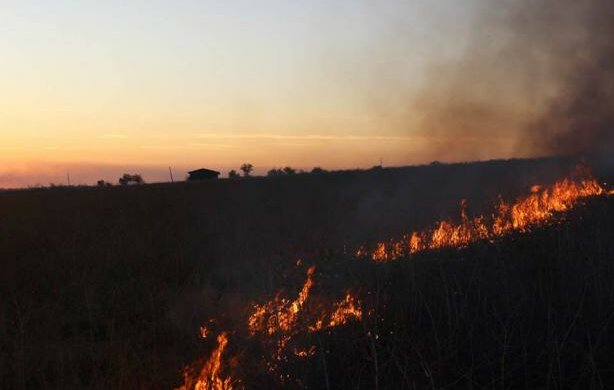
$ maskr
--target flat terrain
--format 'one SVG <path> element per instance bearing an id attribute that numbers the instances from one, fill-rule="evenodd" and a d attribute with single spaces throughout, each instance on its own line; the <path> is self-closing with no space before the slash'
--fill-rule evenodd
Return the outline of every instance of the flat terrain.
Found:
<path id="1" fill-rule="evenodd" d="M 565 175 L 572 164 L 552 159 L 503 161 L 331 173 L 327 174 L 106 188 L 58 188 L 0 192 L 0 388 L 170 388 L 179 385 L 182 366 L 209 354 L 213 345 L 198 338 L 199 327 L 214 317 L 216 330 L 237 329 L 254 302 L 262 302 L 280 291 L 293 295 L 302 287 L 306 265 L 316 265 L 315 288 L 336 293 L 350 288 L 358 293 L 366 310 L 362 320 L 312 337 L 319 350 L 310 360 L 289 361 L 280 369 L 294 379 L 282 384 L 260 365 L 258 346 L 231 342 L 228 353 L 243 362 L 231 369 L 250 388 L 284 387 L 335 388 L 606 388 L 611 378 L 614 306 L 614 199 L 590 199 L 563 222 L 526 234 L 509 236 L 493 244 L 479 243 L 466 249 L 425 253 L 411 259 L 381 265 L 355 259 L 350 253 L 359 245 L 431 225 L 437 220 L 457 216 L 459 199 L 468 199 L 470 214 L 485 213 L 500 194 L 510 199 L 527 192 L 532 184 L 548 184 Z M 609 170 L 596 166 L 598 176 L 606 181 Z"/>

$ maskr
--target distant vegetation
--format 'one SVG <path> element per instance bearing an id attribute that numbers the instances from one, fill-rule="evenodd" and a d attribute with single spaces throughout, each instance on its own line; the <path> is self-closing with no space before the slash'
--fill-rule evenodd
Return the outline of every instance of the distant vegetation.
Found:
<path id="1" fill-rule="evenodd" d="M 124 174 L 119 180 L 119 184 L 122 185 L 136 184 L 137 185 L 143 184 L 145 183 L 141 175 L 139 174 Z"/>
<path id="2" fill-rule="evenodd" d="M 250 163 L 245 163 L 241 165 L 240 169 L 243 173 L 244 178 L 245 177 L 249 177 L 251 174 L 254 168 L 252 164 Z"/>
<path id="3" fill-rule="evenodd" d="M 291 176 L 297 174 L 296 170 L 288 166 L 287 167 L 278 169 L 274 168 L 268 171 L 267 176 L 271 177 L 280 176 Z"/>

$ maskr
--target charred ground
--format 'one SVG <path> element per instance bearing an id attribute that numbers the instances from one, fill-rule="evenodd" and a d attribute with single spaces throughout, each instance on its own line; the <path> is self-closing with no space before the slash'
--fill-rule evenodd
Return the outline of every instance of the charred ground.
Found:
<path id="1" fill-rule="evenodd" d="M 565 222 L 489 244 L 479 243 L 466 249 L 426 253 L 409 261 L 380 264 L 358 261 L 343 251 L 358 244 L 431 224 L 439 219 L 456 215 L 459 198 L 467 198 L 473 212 L 483 212 L 500 193 L 513 198 L 534 184 L 552 182 L 570 169 L 569 161 L 549 159 L 370 170 L 284 178 L 145 186 L 132 188 L 75 189 L 71 188 L 0 193 L 1 319 L 0 386 L 7 388 L 171 388 L 178 385 L 180 368 L 212 350 L 211 342 L 198 339 L 198 328 L 213 317 L 212 329 L 227 329 L 244 318 L 251 303 L 271 297 L 280 290 L 297 291 L 305 272 L 295 261 L 316 265 L 315 289 L 355 289 L 371 312 L 360 322 L 313 336 L 319 352 L 311 360 L 291 362 L 283 369 L 308 388 L 367 388 L 520 387 L 533 388 L 537 386 L 603 388 L 612 377 L 607 364 L 611 356 L 614 291 L 610 282 L 614 276 L 614 204 L 611 199 L 591 199 Z M 228 353 L 255 364 L 230 367 L 251 389 L 281 385 L 257 365 L 258 346 L 231 344 Z M 597 165 L 597 174 L 607 180 L 607 165 Z"/>

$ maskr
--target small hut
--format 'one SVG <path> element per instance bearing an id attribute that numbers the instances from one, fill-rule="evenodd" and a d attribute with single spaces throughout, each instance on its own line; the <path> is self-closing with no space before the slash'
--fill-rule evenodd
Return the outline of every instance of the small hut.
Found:
<path id="1" fill-rule="evenodd" d="M 217 179 L 220 174 L 220 172 L 204 168 L 203 168 L 188 172 L 188 181 L 203 180 L 208 180 Z"/>

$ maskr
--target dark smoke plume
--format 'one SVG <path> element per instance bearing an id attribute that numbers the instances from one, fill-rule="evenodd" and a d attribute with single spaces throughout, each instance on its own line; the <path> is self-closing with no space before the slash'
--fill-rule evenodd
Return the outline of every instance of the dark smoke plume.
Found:
<path id="1" fill-rule="evenodd" d="M 502 139 L 516 137 L 512 154 L 521 156 L 590 154 L 614 151 L 614 0 L 504 0 L 482 2 L 472 38 L 460 61 L 446 64 L 433 71 L 434 75 L 417 100 L 418 111 L 425 113 L 420 125 L 430 136 L 444 140 L 438 146 L 443 154 L 459 148 L 471 149 L 472 145 L 467 139 Z M 475 142 L 475 148 L 488 148 L 488 143 Z M 479 157 L 479 150 L 473 153 Z"/>
<path id="2" fill-rule="evenodd" d="M 549 153 L 570 154 L 611 151 L 614 145 L 614 2 L 606 0 L 578 1 L 560 1 L 549 0 L 540 6 L 549 9 L 560 7 L 569 7 L 575 20 L 573 32 L 578 37 L 576 42 L 563 42 L 555 59 L 554 75 L 558 77 L 559 89 L 556 94 L 549 102 L 546 110 L 533 126 L 534 136 L 530 138 L 533 142 L 532 146 Z M 550 23 L 558 23 L 556 19 Z M 543 131 L 543 137 L 538 133 Z"/>

